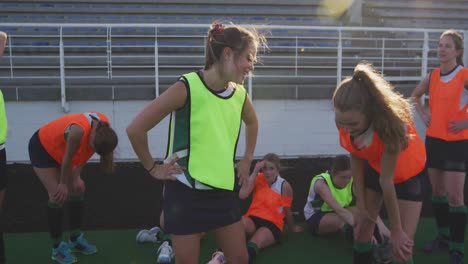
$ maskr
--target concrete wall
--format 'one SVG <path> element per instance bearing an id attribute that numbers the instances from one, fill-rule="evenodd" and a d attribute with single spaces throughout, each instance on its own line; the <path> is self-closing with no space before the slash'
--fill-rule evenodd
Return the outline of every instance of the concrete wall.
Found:
<path id="1" fill-rule="evenodd" d="M 257 112 L 260 128 L 255 156 L 260 157 L 269 152 L 275 152 L 284 158 L 319 156 L 327 156 L 344 153 L 338 144 L 338 136 L 334 121 L 334 117 L 330 100 L 306 100 L 302 101 L 290 100 L 254 100 L 254 106 Z M 29 139 L 34 132 L 43 124 L 64 114 L 59 102 L 6 102 L 6 106 L 9 128 L 7 143 L 7 158 L 9 163 L 16 162 L 29 162 L 27 147 Z M 135 116 L 149 101 L 72 101 L 70 105 L 70 112 L 100 111 L 108 115 L 119 137 L 119 145 L 116 152 L 116 161 L 136 160 L 136 157 L 125 133 L 125 128 Z M 166 149 L 168 120 L 166 118 L 161 124 L 150 131 L 149 136 L 150 148 L 154 158 L 163 158 Z M 241 156 L 244 151 L 244 135 L 242 130 L 237 155 Z"/>
<path id="2" fill-rule="evenodd" d="M 148 227 L 157 224 L 162 202 L 161 194 L 163 182 L 152 179 L 144 170 L 138 162 L 127 162 L 136 158 L 125 133 L 125 127 L 149 101 L 106 101 L 96 102 L 70 102 L 70 112 L 81 112 L 93 110 L 101 111 L 108 115 L 120 138 L 119 146 L 116 152 L 117 164 L 115 174 L 109 175 L 103 174 L 98 168 L 97 164 L 86 165 L 82 175 L 86 183 L 86 206 L 84 224 L 85 229 L 134 228 Z M 294 190 L 293 211 L 297 213 L 297 221 L 303 221 L 302 211 L 306 198 L 311 178 L 315 175 L 328 169 L 331 163 L 330 156 L 344 152 L 338 144 L 338 137 L 330 100 L 291 101 L 271 100 L 255 100 L 254 104 L 259 118 L 260 128 L 257 147 L 255 154 L 258 159 L 268 152 L 276 152 L 283 157 L 281 175 L 290 182 Z M 27 145 L 30 137 L 42 124 L 64 114 L 59 102 L 6 102 L 9 124 L 9 135 L 7 143 L 7 156 L 9 164 L 7 168 L 8 184 L 5 201 L 5 205 L 0 218 L 0 225 L 7 232 L 46 231 L 47 224 L 44 210 L 47 199 L 47 194 L 29 164 Z M 149 135 L 150 148 L 154 158 L 163 158 L 167 139 L 167 119 L 161 125 L 153 129 Z M 426 178 L 424 184 L 425 198 L 422 216 L 431 216 L 430 199 L 430 188 Z M 244 138 L 242 133 L 238 153 L 242 154 L 244 150 Z M 247 201 L 242 203 L 244 210 L 249 205 Z M 422 123 L 417 119 L 418 128 Z"/>

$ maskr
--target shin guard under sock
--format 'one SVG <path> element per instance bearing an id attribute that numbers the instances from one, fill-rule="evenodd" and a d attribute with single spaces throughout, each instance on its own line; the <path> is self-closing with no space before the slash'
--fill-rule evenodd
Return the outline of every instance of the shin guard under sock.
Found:
<path id="1" fill-rule="evenodd" d="M 46 212 L 48 223 L 49 230 L 54 248 L 58 247 L 59 244 L 62 240 L 62 229 L 63 209 L 62 204 L 60 204 L 52 202 L 48 202 L 46 210 Z"/>
<path id="2" fill-rule="evenodd" d="M 258 244 L 256 244 L 252 242 L 248 242 L 247 247 L 249 259 L 249 264 L 253 263 L 253 262 L 255 258 L 258 253 L 259 249 L 257 245 Z"/>
<path id="3" fill-rule="evenodd" d="M 362 242 L 354 241 L 353 249 L 353 264 L 372 264 L 372 250 L 371 252 L 372 247 L 372 243 L 370 242 Z"/>
<path id="4" fill-rule="evenodd" d="M 432 199 L 432 204 L 434 215 L 435 218 L 439 236 L 446 238 L 449 238 L 450 234 L 449 229 L 449 209 L 448 200 L 446 196 L 433 196 Z"/>
<path id="5" fill-rule="evenodd" d="M 457 207 L 450 207 L 449 213 L 450 217 L 449 223 L 450 229 L 450 240 L 449 245 L 450 251 L 458 251 L 464 254 L 464 240 L 467 221 L 467 206 L 459 206 Z"/>
<path id="6" fill-rule="evenodd" d="M 83 196 L 69 196 L 68 204 L 69 208 L 69 216 L 70 240 L 75 241 L 81 234 L 82 221 L 84 213 L 84 200 Z"/>

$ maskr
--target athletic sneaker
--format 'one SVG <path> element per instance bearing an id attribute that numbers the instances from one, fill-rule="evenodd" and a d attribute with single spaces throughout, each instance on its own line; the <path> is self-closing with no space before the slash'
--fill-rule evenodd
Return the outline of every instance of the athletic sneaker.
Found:
<path id="1" fill-rule="evenodd" d="M 72 252 L 77 252 L 82 254 L 87 255 L 93 254 L 97 252 L 97 247 L 91 244 L 84 238 L 84 234 L 82 232 L 75 241 L 70 241 L 68 242 L 68 246 Z"/>
<path id="2" fill-rule="evenodd" d="M 449 263 L 452 264 L 463 264 L 463 254 L 461 252 L 457 251 L 451 251 L 450 254 L 450 259 Z"/>
<path id="3" fill-rule="evenodd" d="M 158 235 L 161 230 L 159 227 L 154 227 L 149 230 L 144 229 L 140 231 L 139 232 L 136 237 L 136 241 L 140 243 L 149 242 L 154 242 L 152 243 L 159 242 L 158 237 Z"/>
<path id="4" fill-rule="evenodd" d="M 213 253 L 212 258 L 207 264 L 226 264 L 227 262 L 225 258 L 224 253 L 219 249 Z"/>
<path id="5" fill-rule="evenodd" d="M 448 238 L 446 238 L 442 236 L 438 235 L 437 238 L 429 242 L 425 245 L 423 247 L 423 251 L 425 251 L 427 253 L 437 252 L 444 251 L 448 251 L 449 247 L 449 243 Z"/>
<path id="6" fill-rule="evenodd" d="M 168 241 L 164 241 L 160 246 L 157 252 L 157 263 L 169 263 L 172 261 L 173 255 L 173 250 Z"/>
<path id="7" fill-rule="evenodd" d="M 68 264 L 75 263 L 77 262 L 77 258 L 71 253 L 69 248 L 66 243 L 62 241 L 57 248 L 53 248 L 51 256 L 51 259 L 56 261 L 61 264 Z"/>
<path id="8" fill-rule="evenodd" d="M 161 230 L 161 228 L 157 226 L 154 227 L 149 230 L 150 235 L 151 234 L 155 234 L 153 235 L 157 236 Z"/>

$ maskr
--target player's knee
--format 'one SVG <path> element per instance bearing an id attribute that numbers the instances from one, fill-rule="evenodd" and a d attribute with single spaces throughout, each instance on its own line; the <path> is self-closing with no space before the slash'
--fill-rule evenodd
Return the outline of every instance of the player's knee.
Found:
<path id="1" fill-rule="evenodd" d="M 464 200 L 463 193 L 449 193 L 448 196 L 448 201 L 450 206 L 454 207 L 459 206 L 463 206 L 464 204 Z"/>
<path id="2" fill-rule="evenodd" d="M 234 252 L 234 254 L 229 255 L 225 255 L 227 260 L 227 263 L 240 264 L 248 264 L 248 255 L 246 250 L 243 250 L 238 252 Z"/>
<path id="3" fill-rule="evenodd" d="M 445 186 L 441 185 L 439 185 L 433 184 L 432 187 L 432 194 L 433 196 L 437 196 L 442 197 L 440 196 L 445 196 L 446 194 Z"/>
<path id="4" fill-rule="evenodd" d="M 191 256 L 186 254 L 177 254 L 176 252 L 175 257 L 175 261 L 176 263 L 187 264 L 198 264 L 198 257 Z"/>

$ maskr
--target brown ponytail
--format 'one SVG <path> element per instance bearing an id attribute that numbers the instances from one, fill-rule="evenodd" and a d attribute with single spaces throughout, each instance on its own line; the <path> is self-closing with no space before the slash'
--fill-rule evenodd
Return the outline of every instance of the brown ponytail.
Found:
<path id="1" fill-rule="evenodd" d="M 340 111 L 345 111 L 356 110 L 362 112 L 370 122 L 376 132 L 386 145 L 389 150 L 393 152 L 397 152 L 408 145 L 408 135 L 406 132 L 406 125 L 412 122 L 412 113 L 410 104 L 400 93 L 396 92 L 391 84 L 384 79 L 382 75 L 375 70 L 370 64 L 362 62 L 355 67 L 353 77 L 347 78 L 341 82 L 335 90 L 333 97 L 334 107 Z"/>
<path id="2" fill-rule="evenodd" d="M 210 69 L 213 65 L 221 60 L 223 50 L 228 47 L 234 51 L 236 58 L 252 43 L 256 46 L 260 44 L 267 45 L 264 36 L 258 34 L 255 30 L 233 25 L 225 26 L 218 22 L 214 22 L 209 29 L 207 37 L 206 48 L 205 63 L 204 70 Z"/>
<path id="3" fill-rule="evenodd" d="M 115 132 L 108 123 L 101 121 L 100 120 L 97 124 L 95 139 L 94 146 L 95 151 L 100 157 L 100 161 L 101 169 L 106 172 L 110 173 L 114 171 L 113 152 L 116 147 L 118 143 L 118 138 Z"/>

